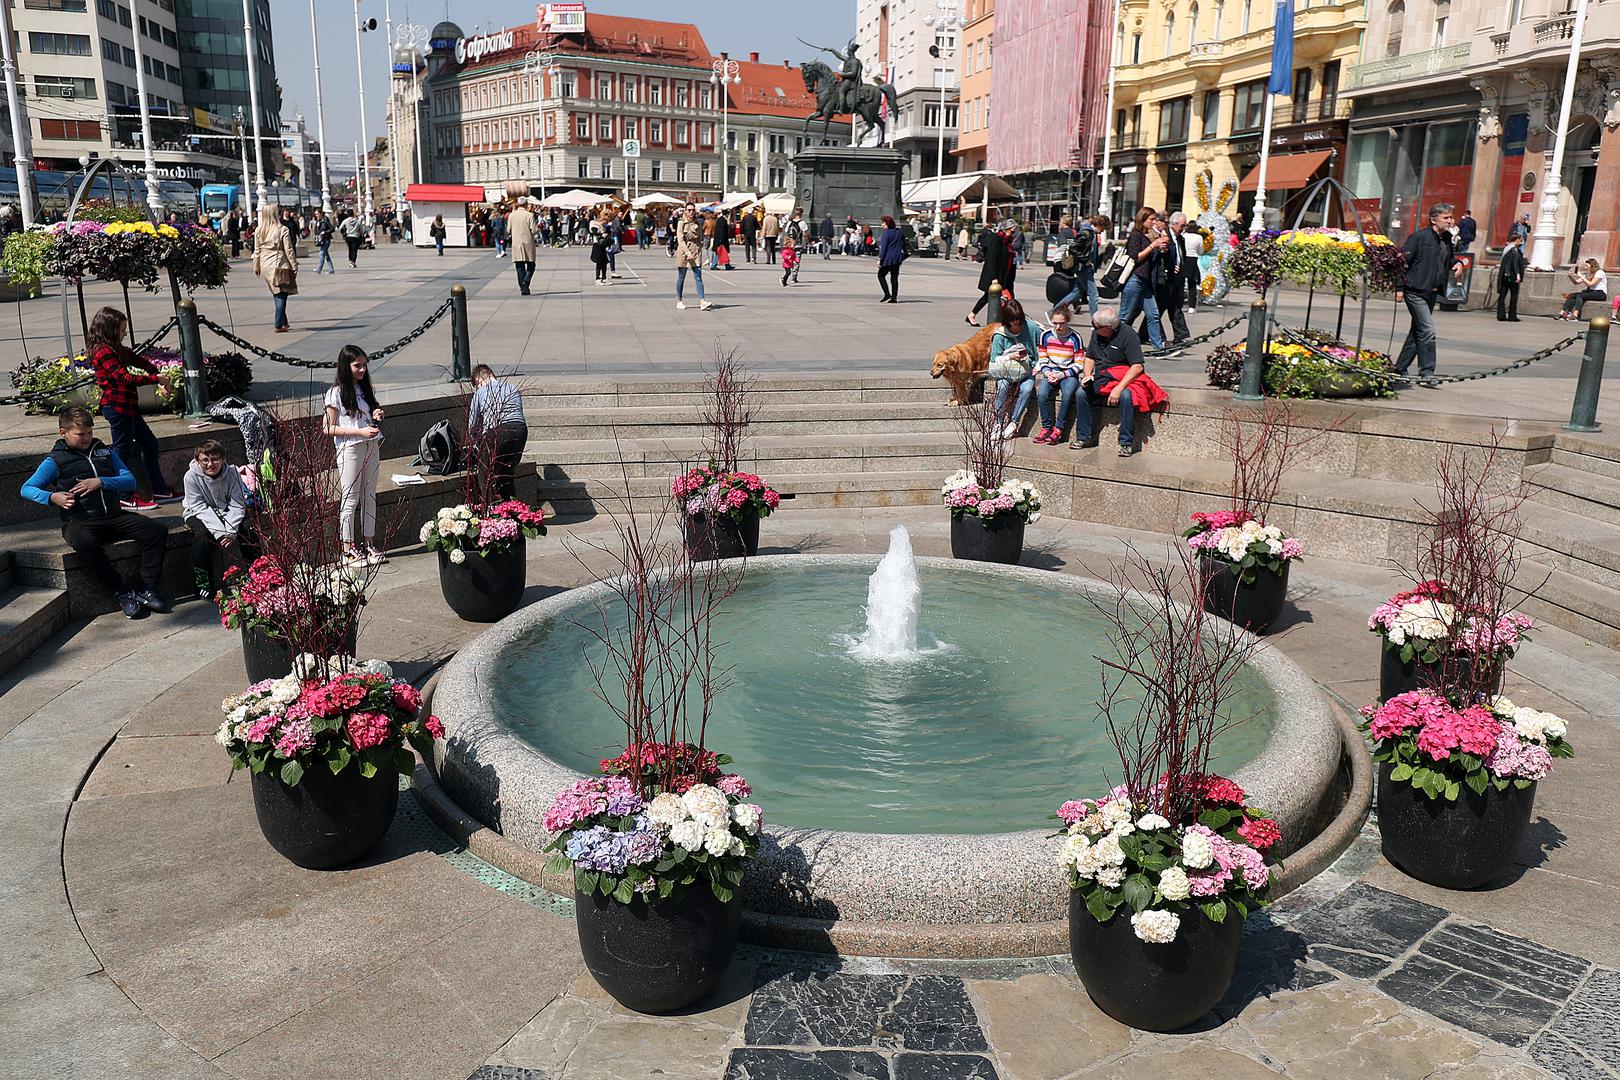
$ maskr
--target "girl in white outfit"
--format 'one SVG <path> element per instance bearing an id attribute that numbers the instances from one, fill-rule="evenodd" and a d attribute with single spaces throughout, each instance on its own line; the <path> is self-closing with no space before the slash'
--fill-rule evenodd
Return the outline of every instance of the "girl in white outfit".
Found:
<path id="1" fill-rule="evenodd" d="M 334 439 L 341 486 L 340 536 L 346 561 L 380 565 L 388 560 L 375 544 L 376 494 L 380 462 L 381 431 L 378 426 L 384 416 L 369 379 L 367 354 L 355 344 L 345 346 L 339 354 L 336 381 L 325 396 L 323 431 Z M 354 541 L 356 511 L 361 515 L 365 551 L 359 550 Z"/>

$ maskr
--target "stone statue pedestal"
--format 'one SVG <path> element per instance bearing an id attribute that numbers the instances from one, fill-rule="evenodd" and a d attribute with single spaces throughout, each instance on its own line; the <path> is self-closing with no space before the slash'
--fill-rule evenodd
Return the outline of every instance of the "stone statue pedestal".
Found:
<path id="1" fill-rule="evenodd" d="M 804 210 L 808 219 L 820 221 L 830 213 L 835 223 L 840 225 L 851 216 L 863 224 L 876 224 L 883 215 L 891 215 L 898 221 L 903 219 L 900 191 L 901 175 L 909 160 L 908 155 L 896 149 L 825 146 L 812 146 L 792 158 L 797 171 L 796 205 Z"/>

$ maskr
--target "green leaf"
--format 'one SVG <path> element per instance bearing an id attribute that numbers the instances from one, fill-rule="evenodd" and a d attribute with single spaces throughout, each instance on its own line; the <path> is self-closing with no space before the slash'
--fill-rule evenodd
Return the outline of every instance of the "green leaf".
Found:
<path id="1" fill-rule="evenodd" d="M 1217 923 L 1223 922 L 1227 912 L 1227 905 L 1224 899 L 1199 904 L 1206 917 L 1211 921 Z"/>
<path id="2" fill-rule="evenodd" d="M 329 769 L 335 775 L 339 773 L 346 768 L 352 759 L 352 755 L 348 747 L 339 744 L 327 759 Z"/>
<path id="3" fill-rule="evenodd" d="M 1146 876 L 1136 872 L 1125 879 L 1122 890 L 1124 900 L 1135 912 L 1141 912 L 1151 905 L 1155 891 Z"/>
<path id="4" fill-rule="evenodd" d="M 1086 906 L 1088 910 L 1099 923 L 1106 923 L 1114 916 L 1114 910 L 1103 890 L 1099 889 L 1093 889 L 1086 899 Z"/>
<path id="5" fill-rule="evenodd" d="M 280 778 L 283 783 L 289 786 L 296 786 L 300 781 L 304 772 L 303 766 L 296 760 L 289 760 L 282 765 L 280 772 Z"/>
<path id="6" fill-rule="evenodd" d="M 1459 796 L 1461 788 L 1457 781 L 1452 780 L 1447 782 L 1444 789 L 1444 796 L 1449 801 L 1456 801 Z"/>
<path id="7" fill-rule="evenodd" d="M 1231 906 L 1236 912 L 1240 919 L 1246 919 L 1248 912 L 1246 905 L 1240 900 L 1234 899 L 1230 901 Z"/>
<path id="8" fill-rule="evenodd" d="M 1479 770 L 1469 774 L 1466 779 L 1469 788 L 1477 794 L 1483 795 L 1488 787 L 1489 781 L 1488 773 L 1483 770 Z"/>
<path id="9" fill-rule="evenodd" d="M 1410 765 L 1403 763 L 1395 765 L 1391 773 L 1391 780 L 1397 782 L 1410 780 L 1413 777 L 1414 771 Z"/>
<path id="10" fill-rule="evenodd" d="M 723 903 L 726 903 L 732 900 L 735 894 L 734 890 L 723 885 L 716 880 L 711 886 L 713 893 L 717 899 Z"/>
<path id="11" fill-rule="evenodd" d="M 416 759 L 413 753 L 403 745 L 394 750 L 394 763 L 397 771 L 403 776 L 409 776 L 415 769 Z"/>
<path id="12" fill-rule="evenodd" d="M 377 771 L 376 765 L 366 757 L 362 757 L 359 766 L 361 776 L 368 779 L 374 777 Z"/>
<path id="13" fill-rule="evenodd" d="M 1140 862 L 1144 870 L 1155 873 L 1161 873 L 1175 863 L 1168 855 L 1156 853 L 1143 856 Z"/>
<path id="14" fill-rule="evenodd" d="M 613 898 L 622 904 L 629 904 L 635 895 L 631 882 L 625 878 L 620 878 L 612 893 Z"/>
<path id="15" fill-rule="evenodd" d="M 589 895 L 597 891 L 601 876 L 600 871 L 588 870 L 581 870 L 576 873 L 576 889 L 582 893 Z"/>

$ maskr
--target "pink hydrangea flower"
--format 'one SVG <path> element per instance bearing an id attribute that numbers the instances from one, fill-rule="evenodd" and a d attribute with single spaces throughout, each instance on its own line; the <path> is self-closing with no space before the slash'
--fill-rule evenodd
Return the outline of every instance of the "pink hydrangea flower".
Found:
<path id="1" fill-rule="evenodd" d="M 727 774 L 719 778 L 715 786 L 724 793 L 730 796 L 738 798 L 749 798 L 752 793 L 751 787 L 742 776 L 735 774 Z"/>
<path id="2" fill-rule="evenodd" d="M 1057 815 L 1061 820 L 1070 825 L 1085 818 L 1091 813 L 1093 805 L 1090 800 L 1068 800 L 1058 808 Z"/>
<path id="3" fill-rule="evenodd" d="M 1524 741 L 1511 727 L 1503 725 L 1490 756 L 1485 763 L 1488 770 L 1497 777 L 1506 779 L 1519 778 L 1531 780 L 1544 779 L 1552 769 L 1552 756 L 1545 747 Z"/>
<path id="4" fill-rule="evenodd" d="M 312 747 L 315 741 L 311 723 L 307 720 L 293 720 L 286 724 L 276 741 L 276 750 L 284 757 L 290 759 L 296 757 L 299 753 Z"/>
<path id="5" fill-rule="evenodd" d="M 347 722 L 347 728 L 352 742 L 357 749 L 366 750 L 384 744 L 391 734 L 391 727 L 388 717 L 380 713 L 368 711 L 352 713 Z"/>
<path id="6" fill-rule="evenodd" d="M 420 707 L 422 699 L 420 693 L 407 682 L 400 681 L 393 684 L 392 689 L 393 698 L 397 707 L 408 713 L 415 713 Z"/>
<path id="7" fill-rule="evenodd" d="M 543 815 L 542 824 L 547 831 L 554 833 L 565 831 L 607 810 L 608 799 L 603 782 L 600 778 L 585 778 L 575 782 L 556 796 L 552 805 Z"/>
<path id="8" fill-rule="evenodd" d="M 1488 710 L 1478 705 L 1459 711 L 1449 710 L 1430 719 L 1418 734 L 1417 745 L 1420 751 L 1436 761 L 1444 761 L 1456 750 L 1483 758 L 1491 754 L 1496 746 L 1503 724 Z"/>
<path id="9" fill-rule="evenodd" d="M 256 743 L 269 741 L 274 732 L 285 718 L 282 714 L 273 713 L 257 718 L 250 723 L 246 732 L 246 741 Z"/>

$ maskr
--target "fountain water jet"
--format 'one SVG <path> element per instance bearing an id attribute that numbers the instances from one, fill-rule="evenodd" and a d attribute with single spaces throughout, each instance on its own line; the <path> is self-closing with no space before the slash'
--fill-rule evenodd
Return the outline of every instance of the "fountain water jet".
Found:
<path id="1" fill-rule="evenodd" d="M 851 648 L 851 654 L 862 659 L 889 661 L 909 659 L 918 656 L 917 633 L 921 602 L 921 590 L 908 531 L 900 524 L 891 529 L 889 549 L 869 579 L 866 612 L 866 631 Z"/>

